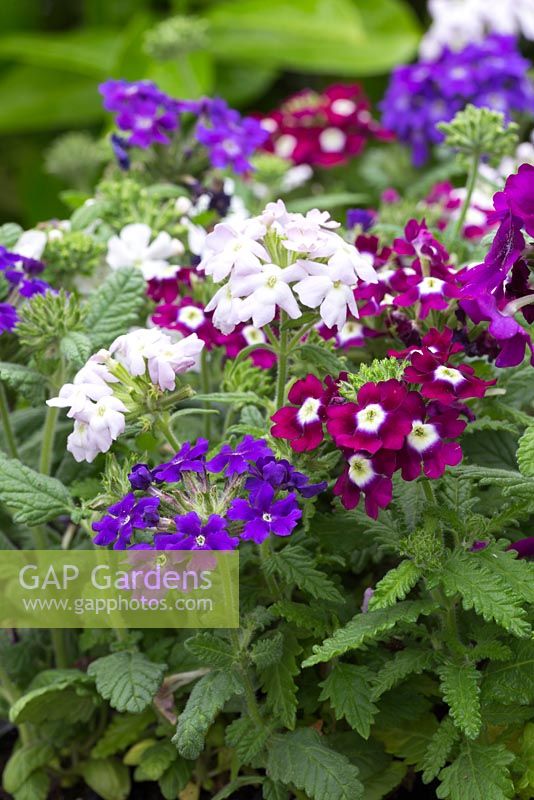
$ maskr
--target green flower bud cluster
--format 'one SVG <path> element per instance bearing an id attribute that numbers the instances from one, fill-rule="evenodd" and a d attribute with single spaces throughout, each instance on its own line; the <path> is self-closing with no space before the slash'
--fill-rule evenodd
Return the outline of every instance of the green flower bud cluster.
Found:
<path id="1" fill-rule="evenodd" d="M 401 380 L 404 371 L 405 365 L 404 361 L 392 357 L 381 359 L 375 359 L 369 364 L 362 364 L 356 373 L 349 373 L 346 380 L 340 383 L 340 394 L 350 401 L 355 401 L 358 390 L 365 384 L 371 382 L 375 383 L 392 379 Z"/>
<path id="2" fill-rule="evenodd" d="M 160 23 L 145 34 L 144 43 L 145 52 L 151 57 L 160 61 L 168 61 L 176 59 L 185 54 L 205 48 L 208 40 L 208 21 L 199 18 L 190 16 L 175 16 Z"/>
<path id="3" fill-rule="evenodd" d="M 456 151 L 460 162 L 465 165 L 470 163 L 473 157 L 485 158 L 494 164 L 498 164 L 503 157 L 514 152 L 518 142 L 518 125 L 512 121 L 506 126 L 503 114 L 483 107 L 479 108 L 469 104 L 465 109 L 457 113 L 449 123 L 439 123 L 437 127 L 445 136 L 445 146 Z"/>

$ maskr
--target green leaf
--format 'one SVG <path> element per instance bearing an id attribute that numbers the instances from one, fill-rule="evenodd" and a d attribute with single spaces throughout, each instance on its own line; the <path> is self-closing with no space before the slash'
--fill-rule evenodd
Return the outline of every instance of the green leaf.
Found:
<path id="1" fill-rule="evenodd" d="M 302 344 L 295 349 L 294 354 L 299 361 L 314 367 L 322 373 L 321 378 L 326 374 L 338 374 L 343 368 L 343 364 L 339 358 L 332 352 L 322 346 L 311 344 Z"/>
<path id="2" fill-rule="evenodd" d="M 283 785 L 268 778 L 266 778 L 262 786 L 262 792 L 263 800 L 288 800 L 289 796 L 287 789 Z"/>
<path id="3" fill-rule="evenodd" d="M 10 720 L 15 724 L 27 723 L 41 724 L 48 721 L 63 720 L 66 724 L 89 719 L 97 705 L 97 697 L 89 681 L 81 679 L 77 682 L 69 681 L 58 681 L 49 685 L 31 690 L 18 699 L 10 708 Z"/>
<path id="4" fill-rule="evenodd" d="M 334 634 L 320 645 L 314 645 L 313 654 L 303 662 L 303 666 L 310 666 L 324 661 L 328 661 L 351 650 L 357 649 L 365 643 L 377 639 L 400 623 L 413 623 L 422 615 L 428 615 L 436 610 L 436 603 L 429 601 L 404 601 L 390 608 L 371 611 L 357 615 L 348 624 L 334 632 Z"/>
<path id="5" fill-rule="evenodd" d="M 6 223 L 0 226 L 0 245 L 10 250 L 11 250 L 18 240 L 23 232 L 23 228 L 16 223 Z"/>
<path id="6" fill-rule="evenodd" d="M 213 671 L 204 676 L 196 683 L 178 720 L 177 730 L 172 740 L 177 747 L 180 755 L 188 759 L 196 759 L 204 748 L 204 740 L 210 726 L 227 701 L 235 694 L 240 692 L 240 688 L 233 673 L 226 671 Z"/>
<path id="7" fill-rule="evenodd" d="M 241 776 L 232 781 L 220 790 L 217 794 L 213 796 L 211 800 L 233 800 L 236 796 L 236 792 L 243 787 L 246 786 L 263 784 L 265 779 L 258 775 L 246 776 Z M 237 795 L 240 796 L 241 792 Z"/>
<path id="8" fill-rule="evenodd" d="M 176 755 L 176 758 L 159 780 L 159 787 L 165 800 L 176 800 L 179 794 L 186 786 L 191 775 L 191 767 L 189 763 Z"/>
<path id="9" fill-rule="evenodd" d="M 531 425 L 526 428 L 518 443 L 517 458 L 519 469 L 522 475 L 529 477 L 534 477 L 534 425 Z"/>
<path id="10" fill-rule="evenodd" d="M 226 728 L 225 736 L 226 742 L 229 746 L 234 748 L 239 759 L 244 764 L 249 764 L 258 756 L 265 746 L 271 734 L 271 730 L 268 726 L 261 727 L 250 717 L 246 716 L 235 720 Z"/>
<path id="11" fill-rule="evenodd" d="M 74 507 L 68 490 L 59 480 L 39 473 L 23 464 L 17 459 L 9 459 L 0 452 L 0 498 L 13 512 L 13 519 L 17 522 L 23 523 L 33 526 L 46 522 L 62 514 L 70 513 Z"/>
<path id="12" fill-rule="evenodd" d="M 315 599 L 320 599 L 325 601 L 344 602 L 344 598 L 326 575 L 315 568 L 309 552 L 304 547 L 297 545 L 288 545 L 279 552 L 272 554 L 263 564 L 266 574 L 270 576 L 277 572 L 288 586 L 295 585 Z"/>
<path id="13" fill-rule="evenodd" d="M 292 212 L 305 213 L 315 208 L 323 210 L 331 210 L 334 208 L 351 205 L 354 206 L 365 204 L 369 202 L 369 198 L 366 194 L 349 192 L 326 193 L 322 193 L 309 197 L 294 199 L 287 203 L 288 210 Z"/>
<path id="14" fill-rule="evenodd" d="M 129 797 L 131 788 L 130 775 L 127 766 L 117 759 L 109 758 L 107 759 L 94 759 L 87 762 L 83 765 L 81 770 L 83 778 L 90 788 L 94 790 L 103 800 L 125 800 Z"/>
<path id="15" fill-rule="evenodd" d="M 256 641 L 252 647 L 250 653 L 251 658 L 258 669 L 264 669 L 271 666 L 276 663 L 282 658 L 284 651 L 284 637 L 281 631 L 276 632 Z"/>
<path id="16" fill-rule="evenodd" d="M 260 672 L 260 681 L 262 689 L 267 694 L 266 703 L 268 710 L 288 728 L 293 729 L 295 725 L 297 705 L 297 686 L 294 680 L 299 671 L 297 656 L 302 652 L 302 648 L 294 635 L 288 631 L 284 631 L 283 653 L 280 660 Z"/>
<path id="17" fill-rule="evenodd" d="M 14 794 L 29 777 L 36 770 L 48 764 L 53 757 L 54 751 L 52 747 L 49 743 L 41 742 L 34 742 L 18 748 L 11 756 L 5 766 L 2 777 L 2 785 L 6 792 Z"/>
<path id="18" fill-rule="evenodd" d="M 528 604 L 534 604 L 534 566 L 527 560 L 518 559 L 517 551 L 513 549 L 503 551 L 502 546 L 507 547 L 509 543 L 505 540 L 501 540 L 498 544 L 489 546 L 477 554 L 480 561 L 488 570 L 496 575 L 498 580 L 504 582 L 508 587 Z"/>
<path id="19" fill-rule="evenodd" d="M 170 740 L 162 740 L 144 750 L 141 756 L 140 762 L 135 771 L 134 776 L 135 781 L 139 782 L 144 781 L 155 781 L 160 779 L 178 756 L 176 749 Z"/>
<path id="20" fill-rule="evenodd" d="M 447 716 L 441 721 L 439 726 L 429 743 L 423 759 L 421 763 L 421 768 L 423 772 L 422 778 L 424 783 L 429 783 L 437 777 L 440 771 L 446 764 L 453 747 L 460 737 L 459 731 L 454 724 L 451 717 Z"/>
<path id="21" fill-rule="evenodd" d="M 464 663 L 460 664 L 450 663 L 439 667 L 438 672 L 440 679 L 441 690 L 450 710 L 450 715 L 457 726 L 468 738 L 473 739 L 478 736 L 482 724 L 480 712 L 480 674 L 474 665 Z"/>
<path id="22" fill-rule="evenodd" d="M 201 663 L 214 667 L 229 668 L 235 663 L 235 656 L 229 643 L 214 634 L 207 632 L 200 632 L 193 637 L 186 640 L 185 645 L 186 649 L 198 658 Z"/>
<path id="23" fill-rule="evenodd" d="M 4 382 L 7 386 L 31 401 L 33 405 L 37 405 L 43 402 L 45 386 L 42 376 L 36 371 L 30 368 L 20 364 L 5 362 L 0 362 L 0 381 Z"/>
<path id="24" fill-rule="evenodd" d="M 414 561 L 405 560 L 395 568 L 391 570 L 380 580 L 376 586 L 372 597 L 369 603 L 369 610 L 391 607 L 399 600 L 403 600 L 416 584 L 421 576 L 421 569 L 415 565 Z"/>
<path id="25" fill-rule="evenodd" d="M 363 787 L 358 776 L 358 769 L 344 756 L 324 745 L 318 733 L 310 729 L 300 729 L 293 732 L 273 737 L 269 752 L 267 767 L 267 773 L 270 778 L 285 784 L 291 784 L 303 791 L 312 800 L 355 800 L 363 796 Z"/>
<path id="26" fill-rule="evenodd" d="M 107 201 L 91 199 L 91 203 L 85 203 L 76 209 L 71 216 L 70 222 L 72 231 L 82 231 L 102 216 L 104 216 L 108 209 Z"/>
<path id="27" fill-rule="evenodd" d="M 505 662 L 489 664 L 484 671 L 483 690 L 483 695 L 491 700 L 505 703 L 516 702 L 526 704 L 534 703 L 534 641 L 529 640 L 517 643 L 513 658 Z"/>
<path id="28" fill-rule="evenodd" d="M 197 394 L 194 397 L 195 401 L 209 401 L 214 403 L 227 404 L 233 404 L 240 406 L 252 403 L 255 404 L 263 404 L 263 401 L 253 392 L 213 392 L 215 393 Z"/>
<path id="29" fill-rule="evenodd" d="M 380 5 L 367 0 L 360 0 L 356 3 L 345 0 L 276 0 L 268 7 L 259 0 L 232 0 L 213 6 L 208 15 L 210 26 L 210 50 L 219 58 L 232 61 L 250 62 L 255 65 L 351 76 L 387 72 L 393 65 L 410 60 L 417 46 L 418 30 L 415 17 L 406 6 L 397 0 L 381 0 Z M 276 23 L 281 19 L 285 20 L 283 26 Z"/>
<path id="30" fill-rule="evenodd" d="M 520 599 L 498 575 L 489 571 L 482 560 L 478 559 L 476 553 L 468 553 L 464 551 L 456 551 L 444 564 L 440 575 L 445 593 L 450 597 L 460 594 L 464 608 L 468 610 L 473 609 L 487 621 L 494 621 L 516 636 L 525 637 L 529 635 L 531 628 L 525 619 L 526 613 L 520 603 Z"/>
<path id="31" fill-rule="evenodd" d="M 155 719 L 154 714 L 151 709 L 147 709 L 139 714 L 116 714 L 91 751 L 91 756 L 96 759 L 108 757 L 124 750 L 136 741 L 140 739 L 147 726 Z"/>
<path id="32" fill-rule="evenodd" d="M 60 351 L 68 363 L 76 370 L 83 366 L 91 354 L 93 349 L 91 340 L 89 336 L 79 331 L 69 332 L 61 341 L 60 346 Z"/>
<path id="33" fill-rule="evenodd" d="M 45 800 L 49 797 L 50 779 L 47 773 L 43 770 L 39 769 L 32 773 L 17 789 L 13 796 L 15 800 Z"/>
<path id="34" fill-rule="evenodd" d="M 408 648 L 395 654 L 376 675 L 373 680 L 372 698 L 376 700 L 384 693 L 390 690 L 403 681 L 411 674 L 419 674 L 431 665 L 433 658 L 432 652 L 412 648 Z"/>
<path id="35" fill-rule="evenodd" d="M 509 776 L 508 766 L 514 759 L 514 754 L 510 752 L 501 744 L 490 744 L 466 741 L 463 745 L 457 758 L 451 765 L 441 770 L 439 777 L 441 784 L 435 793 L 440 800 L 450 798 L 450 800 L 509 800 L 514 797 L 514 788 Z"/>
<path id="36" fill-rule="evenodd" d="M 371 700 L 371 674 L 367 668 L 350 664 L 338 663 L 320 685 L 322 689 L 319 701 L 329 700 L 337 719 L 345 718 L 351 727 L 359 733 L 365 740 L 369 737 L 371 725 L 378 709 Z"/>
<path id="37" fill-rule="evenodd" d="M 134 268 L 123 268 L 111 274 L 104 282 L 91 296 L 87 304 L 86 326 L 94 349 L 109 346 L 116 337 L 124 333 L 138 321 L 140 312 L 145 302 L 145 292 L 146 284 L 140 271 Z"/>
<path id="38" fill-rule="evenodd" d="M 403 719 L 399 717 L 395 723 L 389 722 L 383 726 L 379 715 L 373 732 L 384 744 L 386 751 L 391 754 L 403 759 L 407 764 L 414 765 L 418 769 L 423 760 L 431 740 L 435 733 L 437 726 L 437 722 L 434 716 L 428 712 L 414 719 Z"/>
<path id="39" fill-rule="evenodd" d="M 149 705 L 160 687 L 166 669 L 166 665 L 151 662 L 146 656 L 137 652 L 121 651 L 98 659 L 89 665 L 88 674 L 95 679 L 97 689 L 100 695 L 109 702 L 111 706 L 120 712 L 140 713 Z"/>
<path id="40" fill-rule="evenodd" d="M 309 604 L 280 600 L 271 606 L 272 611 L 287 621 L 292 623 L 298 627 L 317 636 L 325 635 L 328 628 L 328 620 L 326 615 L 324 609 L 316 604 Z"/>

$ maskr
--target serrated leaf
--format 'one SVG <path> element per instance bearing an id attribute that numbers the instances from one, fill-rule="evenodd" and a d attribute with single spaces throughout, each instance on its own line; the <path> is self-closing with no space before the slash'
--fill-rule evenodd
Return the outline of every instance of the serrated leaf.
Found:
<path id="1" fill-rule="evenodd" d="M 405 560 L 395 568 L 391 570 L 380 580 L 376 586 L 373 594 L 369 603 L 369 610 L 385 608 L 392 606 L 399 600 L 403 600 L 416 584 L 421 576 L 421 569 L 415 565 L 414 561 Z"/>
<path id="2" fill-rule="evenodd" d="M 509 800 L 514 797 L 514 787 L 509 775 L 508 766 L 516 757 L 501 744 L 490 744 L 466 741 L 462 746 L 458 756 L 452 764 L 441 770 L 439 777 L 441 784 L 436 791 L 436 796 L 442 800 L 449 798 L 453 800 Z"/>
<path id="3" fill-rule="evenodd" d="M 0 362 L 0 380 L 16 392 L 30 401 L 33 405 L 37 405 L 43 402 L 45 386 L 42 376 L 36 371 L 24 365 L 7 362 Z"/>
<path id="4" fill-rule="evenodd" d="M 410 719 L 402 719 L 397 717 L 394 723 L 388 721 L 387 725 L 383 725 L 379 715 L 373 734 L 383 742 L 387 752 L 404 760 L 407 764 L 414 765 L 418 768 L 424 757 L 430 742 L 435 733 L 437 726 L 437 722 L 433 714 L 426 713 L 421 716 Z"/>
<path id="5" fill-rule="evenodd" d="M 377 674 L 373 679 L 372 696 L 375 701 L 385 692 L 390 690 L 403 681 L 411 674 L 419 674 L 431 665 L 434 653 L 422 650 L 408 648 L 394 655 Z"/>
<path id="6" fill-rule="evenodd" d="M 464 663 L 460 664 L 451 663 L 440 666 L 438 670 L 442 694 L 449 707 L 450 715 L 456 725 L 468 738 L 473 739 L 477 737 L 480 731 L 482 722 L 480 712 L 480 674 L 473 665 Z"/>
<path id="7" fill-rule="evenodd" d="M 146 284 L 140 271 L 134 268 L 123 268 L 111 274 L 93 294 L 87 304 L 86 325 L 94 350 L 109 346 L 116 337 L 124 333 L 137 322 L 141 310 L 145 302 L 145 294 Z"/>
<path id="8" fill-rule="evenodd" d="M 449 757 L 453 747 L 460 737 L 460 734 L 449 715 L 441 721 L 439 726 L 429 743 L 423 759 L 421 763 L 421 768 L 423 772 L 422 778 L 424 783 L 429 783 L 436 778 L 440 771 L 445 765 Z"/>
<path id="9" fill-rule="evenodd" d="M 261 727 L 250 717 L 246 716 L 234 720 L 226 729 L 225 735 L 226 743 L 230 746 L 234 748 L 239 759 L 244 764 L 250 764 L 252 760 L 257 757 L 266 744 L 271 734 L 271 730 L 268 726 Z"/>
<path id="10" fill-rule="evenodd" d="M 2 785 L 6 792 L 14 794 L 29 777 L 36 770 L 43 766 L 47 765 L 53 757 L 54 751 L 50 744 L 41 741 L 28 744 L 18 748 L 11 756 L 5 766 L 2 777 Z"/>
<path id="11" fill-rule="evenodd" d="M 534 424 L 527 427 L 518 442 L 518 447 L 516 455 L 520 473 L 525 476 L 530 477 L 534 477 Z"/>
<path id="12" fill-rule="evenodd" d="M 76 370 L 85 364 L 92 352 L 93 348 L 91 340 L 87 334 L 77 331 L 73 331 L 64 336 L 60 344 L 60 349 L 61 353 L 69 365 Z"/>
<path id="13" fill-rule="evenodd" d="M 131 786 L 129 771 L 126 766 L 117 759 L 109 758 L 107 759 L 97 759 L 88 761 L 83 765 L 81 770 L 84 781 L 104 800 L 125 800 L 129 797 Z"/>
<path id="14" fill-rule="evenodd" d="M 137 767 L 134 774 L 134 779 L 139 782 L 148 780 L 153 781 L 159 780 L 178 756 L 176 749 L 169 740 L 160 741 L 146 749 L 142 754 L 139 765 Z"/>
<path id="15" fill-rule="evenodd" d="M 235 655 L 229 643 L 214 634 L 206 632 L 200 632 L 185 642 L 186 649 L 198 658 L 201 663 L 213 667 L 230 668 L 235 661 Z"/>
<path id="16" fill-rule="evenodd" d="M 376 639 L 393 628 L 399 623 L 413 623 L 422 615 L 427 615 L 435 611 L 437 607 L 433 601 L 404 601 L 390 608 L 371 611 L 357 615 L 346 625 L 338 630 L 320 645 L 314 645 L 313 654 L 303 662 L 303 666 L 310 666 L 342 655 L 351 650 L 357 649 L 365 643 Z"/>
<path id="17" fill-rule="evenodd" d="M 343 362 L 332 352 L 321 346 L 312 344 L 301 344 L 295 351 L 295 356 L 298 356 L 299 361 L 314 367 L 320 372 L 322 378 L 326 374 L 332 374 L 337 375 L 343 368 Z"/>
<path id="18" fill-rule="evenodd" d="M 284 637 L 282 631 L 277 631 L 273 634 L 265 637 L 256 641 L 252 647 L 250 653 L 252 660 L 258 669 L 264 669 L 276 663 L 282 658 L 284 651 Z"/>
<path id="19" fill-rule="evenodd" d="M 111 706 L 120 712 L 140 713 L 149 705 L 160 687 L 166 667 L 166 665 L 151 662 L 146 656 L 137 652 L 121 651 L 98 659 L 89 665 L 88 674 L 95 679 L 97 691 L 104 699 L 108 700 Z"/>
<path id="20" fill-rule="evenodd" d="M 262 786 L 262 790 L 263 800 L 288 800 L 289 796 L 288 791 L 283 785 L 268 778 L 266 778 Z"/>
<path id="21" fill-rule="evenodd" d="M 290 733 L 274 736 L 269 751 L 267 773 L 270 778 L 285 784 L 291 784 L 303 791 L 312 800 L 355 800 L 363 796 L 363 786 L 359 779 L 358 769 L 344 756 L 324 745 L 318 733 L 310 729 L 300 729 Z"/>
<path id="22" fill-rule="evenodd" d="M 264 568 L 268 576 L 277 573 L 288 586 L 295 585 L 315 599 L 328 600 L 335 602 L 344 602 L 344 598 L 326 575 L 322 572 L 316 569 L 308 551 L 304 547 L 297 545 L 289 545 L 279 552 L 272 554 L 264 563 Z"/>
<path id="23" fill-rule="evenodd" d="M 534 702 L 534 641 L 517 642 L 513 658 L 505 662 L 489 664 L 484 671 L 483 690 L 483 695 L 491 700 L 506 703 L 514 702 L 528 704 Z"/>
<path id="24" fill-rule="evenodd" d="M 81 681 L 77 683 L 70 681 L 58 681 L 58 682 L 31 690 L 18 699 L 10 708 L 10 720 L 17 725 L 26 722 L 37 724 L 41 724 L 46 721 L 62 720 L 68 722 L 86 721 L 92 714 L 97 704 L 98 699 L 90 682 Z"/>
<path id="25" fill-rule="evenodd" d="M 91 751 L 91 756 L 96 759 L 108 757 L 124 750 L 139 739 L 149 724 L 154 721 L 155 717 L 151 709 L 147 709 L 139 714 L 116 714 Z"/>
<path id="26" fill-rule="evenodd" d="M 520 599 L 498 575 L 489 571 L 482 560 L 478 559 L 476 554 L 457 550 L 444 564 L 440 574 L 444 590 L 448 597 L 460 594 L 464 608 L 468 610 L 473 609 L 487 621 L 493 620 L 508 631 L 519 637 L 527 637 L 532 629 L 524 618 L 527 614 L 521 606 Z"/>
<path id="27" fill-rule="evenodd" d="M 187 786 L 191 773 L 191 767 L 189 763 L 180 757 L 178 755 L 160 779 L 158 783 L 160 789 L 165 800 L 176 800 L 180 792 Z"/>
<path id="28" fill-rule="evenodd" d="M 260 673 L 260 684 L 267 696 L 266 703 L 268 710 L 288 728 L 293 729 L 295 725 L 297 705 L 297 686 L 294 680 L 299 671 L 297 656 L 302 652 L 302 648 L 294 635 L 290 631 L 285 631 L 282 656 L 279 660 Z"/>
<path id="29" fill-rule="evenodd" d="M 214 403 L 227 404 L 233 404 L 238 406 L 253 403 L 263 405 L 263 401 L 253 392 L 215 392 L 217 393 L 199 394 L 195 394 L 195 400 L 202 401 L 209 401 Z"/>
<path id="30" fill-rule="evenodd" d="M 489 571 L 494 573 L 520 597 L 530 604 L 534 604 L 534 566 L 528 561 L 519 559 L 516 551 L 512 549 L 503 551 L 498 545 L 491 545 L 477 554 L 478 560 L 486 566 Z"/>
<path id="31" fill-rule="evenodd" d="M 72 499 L 67 489 L 59 480 L 39 473 L 23 464 L 17 459 L 10 459 L 0 452 L 0 498 L 13 512 L 13 520 L 32 526 L 46 522 L 62 514 L 69 513 L 73 507 Z"/>
<path id="32" fill-rule="evenodd" d="M 328 622 L 324 609 L 313 605 L 282 600 L 272 605 L 271 610 L 284 619 L 302 629 L 318 636 L 324 635 L 328 629 Z"/>
<path id="33" fill-rule="evenodd" d="M 202 677 L 195 685 L 179 718 L 176 732 L 172 740 L 177 747 L 179 754 L 188 759 L 196 759 L 203 750 L 206 733 L 217 715 L 229 699 L 240 690 L 233 672 L 214 671 Z"/>
<path id="34" fill-rule="evenodd" d="M 364 738 L 368 738 L 374 717 L 378 709 L 371 700 L 371 674 L 367 668 L 350 664 L 338 663 L 334 667 L 326 679 L 320 685 L 322 689 L 319 701 L 329 700 L 337 719 L 345 718 L 351 727 L 355 730 Z"/>

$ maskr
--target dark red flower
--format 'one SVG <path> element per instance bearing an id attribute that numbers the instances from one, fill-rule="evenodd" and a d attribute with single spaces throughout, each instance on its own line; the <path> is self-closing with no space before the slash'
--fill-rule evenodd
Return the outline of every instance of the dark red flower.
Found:
<path id="1" fill-rule="evenodd" d="M 324 398 L 324 387 L 320 380 L 310 373 L 306 378 L 296 382 L 288 393 L 288 399 L 293 405 L 279 408 L 271 418 L 275 424 L 271 429 L 271 433 L 274 437 L 288 440 L 292 449 L 296 452 L 301 452 L 313 450 L 324 440 L 323 423 L 325 413 Z"/>

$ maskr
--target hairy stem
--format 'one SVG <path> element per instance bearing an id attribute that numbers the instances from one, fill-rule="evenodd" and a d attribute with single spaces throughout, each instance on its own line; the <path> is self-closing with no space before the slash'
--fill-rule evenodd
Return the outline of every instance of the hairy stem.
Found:
<path id="1" fill-rule="evenodd" d="M 208 353 L 205 347 L 204 347 L 201 354 L 201 381 L 202 391 L 205 395 L 210 393 L 210 381 L 208 357 Z M 204 417 L 205 437 L 209 440 L 211 436 L 211 414 L 205 414 Z M 209 409 L 211 408 L 210 402 L 206 401 L 203 404 L 204 408 Z"/>
<path id="2" fill-rule="evenodd" d="M 53 451 L 56 427 L 59 412 L 59 408 L 55 407 L 48 407 L 45 420 L 45 424 L 43 430 L 43 434 L 39 464 L 39 471 L 45 475 L 49 475 L 51 471 L 53 456 Z"/>
<path id="3" fill-rule="evenodd" d="M 0 382 L 0 415 L 5 438 L 7 451 L 10 457 L 14 458 L 18 458 L 18 452 L 15 438 L 11 423 L 6 393 L 3 383 Z"/>
<path id="4" fill-rule="evenodd" d="M 277 387 L 276 392 L 276 408 L 279 409 L 284 405 L 287 376 L 287 362 L 288 350 L 287 331 L 283 328 L 284 317 L 284 313 L 280 311 L 280 329 L 278 345 Z"/>
<path id="5" fill-rule="evenodd" d="M 164 435 L 168 443 L 175 452 L 177 452 L 180 450 L 181 444 L 177 438 L 172 430 L 170 423 L 168 419 L 161 419 L 157 422 L 161 431 Z"/>
<path id="6" fill-rule="evenodd" d="M 449 243 L 454 243 L 460 238 L 476 185 L 479 169 L 481 156 L 478 150 L 474 152 L 472 162 L 470 166 L 466 188 L 466 196 L 455 225 L 452 231 Z"/>

